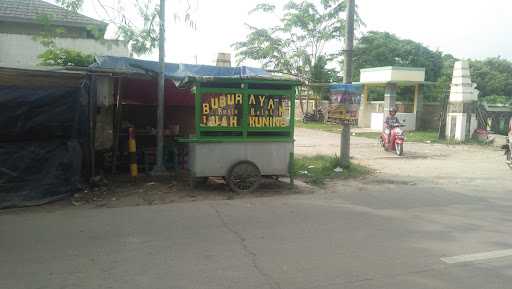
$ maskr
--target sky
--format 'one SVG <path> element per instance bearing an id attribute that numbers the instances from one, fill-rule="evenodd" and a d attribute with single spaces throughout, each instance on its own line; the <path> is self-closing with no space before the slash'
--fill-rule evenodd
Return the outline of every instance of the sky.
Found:
<path id="1" fill-rule="evenodd" d="M 499 56 L 512 60 L 512 16 L 512 0 L 489 0 L 485 1 L 471 0 L 356 0 L 359 13 L 366 25 L 358 34 L 373 30 L 391 32 L 402 38 L 410 39 L 421 43 L 434 50 L 438 49 L 459 58 L 479 59 Z M 183 14 L 185 7 L 185 0 L 167 0 L 166 62 L 189 63 L 214 64 L 218 52 L 226 52 L 234 54 L 232 44 L 245 38 L 248 32 L 247 23 L 256 26 L 269 26 L 279 23 L 279 15 L 262 17 L 261 15 L 248 13 L 257 3 L 266 2 L 282 6 L 288 0 L 189 0 L 192 4 L 192 16 L 197 26 L 196 31 L 179 21 L 174 21 L 173 14 Z M 82 13 L 95 18 L 102 18 L 95 0 L 86 0 Z M 139 58 L 154 60 L 158 59 L 157 51 Z M 108 1 L 126 1 L 130 0 L 103 0 Z M 125 9 L 130 10 L 130 5 L 126 5 Z M 243 63 L 256 66 L 256 63 Z"/>

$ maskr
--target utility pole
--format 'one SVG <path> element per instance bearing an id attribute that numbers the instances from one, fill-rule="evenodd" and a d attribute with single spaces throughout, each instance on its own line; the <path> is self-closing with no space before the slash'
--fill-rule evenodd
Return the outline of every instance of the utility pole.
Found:
<path id="1" fill-rule="evenodd" d="M 159 31 L 159 62 L 160 68 L 158 80 L 158 89 L 157 112 L 157 121 L 156 140 L 157 144 L 156 155 L 156 163 L 151 174 L 156 175 L 161 175 L 167 173 L 163 164 L 164 148 L 164 140 L 163 135 L 164 125 L 165 89 L 165 0 L 160 0 L 160 7 L 159 16 L 160 20 Z"/>
<path id="2" fill-rule="evenodd" d="M 344 75 L 343 79 L 345 84 L 352 84 L 352 67 L 353 53 L 354 26 L 355 4 L 355 0 L 347 0 L 348 7 L 347 8 L 346 31 L 345 43 L 344 58 Z M 341 167 L 346 167 L 350 166 L 350 124 L 345 122 L 344 121 L 342 128 L 340 144 L 340 163 Z"/>

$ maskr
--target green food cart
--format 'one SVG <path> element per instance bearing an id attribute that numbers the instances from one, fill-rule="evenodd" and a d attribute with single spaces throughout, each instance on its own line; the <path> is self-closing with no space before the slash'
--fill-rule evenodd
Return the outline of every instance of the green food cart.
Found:
<path id="1" fill-rule="evenodd" d="M 296 80 L 277 78 L 245 78 L 202 77 L 189 80 L 195 99 L 195 135 L 188 138 L 182 138 L 177 141 L 188 144 L 188 156 L 187 161 L 192 177 L 196 178 L 213 177 L 222 177 L 234 192 L 251 191 L 258 187 L 263 177 L 291 176 L 293 157 L 294 123 L 296 89 L 300 82 Z"/>

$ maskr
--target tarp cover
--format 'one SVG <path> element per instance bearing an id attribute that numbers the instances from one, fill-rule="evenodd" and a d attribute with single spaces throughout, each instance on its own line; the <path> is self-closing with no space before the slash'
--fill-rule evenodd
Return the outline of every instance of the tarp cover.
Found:
<path id="1" fill-rule="evenodd" d="M 71 194 L 79 188 L 81 172 L 81 158 L 80 139 L 84 137 L 86 121 L 81 110 L 81 100 L 82 90 L 78 88 L 40 88 L 34 89 L 0 86 L 0 208 L 22 206 L 44 203 Z"/>
<path id="2" fill-rule="evenodd" d="M 165 68 L 165 73 L 166 77 L 176 80 L 182 80 L 188 77 L 235 77 L 239 78 L 264 77 L 271 77 L 271 73 L 259 68 L 253 68 L 245 66 L 237 67 L 220 67 L 208 65 L 179 64 L 171 63 L 166 63 Z M 89 66 L 93 69 L 113 70 L 121 72 L 145 73 L 149 72 L 154 73 L 159 73 L 159 62 L 141 60 L 125 57 L 103 56 L 98 56 L 96 59 L 96 63 Z"/>
<path id="3" fill-rule="evenodd" d="M 360 84 L 354 84 L 336 83 L 332 83 L 330 84 L 329 85 L 329 89 L 331 93 L 335 93 L 339 92 L 346 93 L 360 94 L 361 93 L 362 85 Z"/>
<path id="4" fill-rule="evenodd" d="M 80 146 L 76 140 L 56 141 L 13 143 L 0 143 L 0 208 L 25 206 L 41 204 L 65 197 L 79 189 L 81 168 L 81 153 Z"/>

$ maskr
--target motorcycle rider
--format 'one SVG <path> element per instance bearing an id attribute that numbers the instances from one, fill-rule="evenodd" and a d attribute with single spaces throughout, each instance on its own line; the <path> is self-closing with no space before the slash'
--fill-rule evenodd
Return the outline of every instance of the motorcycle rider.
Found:
<path id="1" fill-rule="evenodd" d="M 384 132 L 386 133 L 388 137 L 388 142 L 390 139 L 391 135 L 391 131 L 395 126 L 400 125 L 400 122 L 396 114 L 398 110 L 396 107 L 391 107 L 389 111 L 389 115 L 386 118 L 384 122 Z"/>

